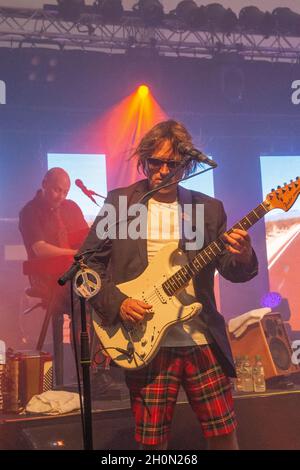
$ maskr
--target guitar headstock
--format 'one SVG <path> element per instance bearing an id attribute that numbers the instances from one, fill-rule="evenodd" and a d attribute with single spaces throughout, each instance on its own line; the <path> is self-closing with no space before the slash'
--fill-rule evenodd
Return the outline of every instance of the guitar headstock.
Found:
<path id="1" fill-rule="evenodd" d="M 282 187 L 278 186 L 276 190 L 274 189 L 268 194 L 264 202 L 268 209 L 271 210 L 277 208 L 283 209 L 284 211 L 288 211 L 293 205 L 296 201 L 300 193 L 300 180 L 297 176 L 295 180 L 291 180 L 289 184 L 285 183 Z"/>

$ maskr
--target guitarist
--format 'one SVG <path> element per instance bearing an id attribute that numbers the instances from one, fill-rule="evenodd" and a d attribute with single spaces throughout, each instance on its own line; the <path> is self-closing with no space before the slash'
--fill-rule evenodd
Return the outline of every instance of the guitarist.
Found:
<path id="1" fill-rule="evenodd" d="M 227 338 L 224 318 L 217 312 L 214 294 L 214 273 L 216 268 L 223 277 L 233 282 L 246 282 L 257 274 L 258 266 L 257 259 L 251 245 L 250 237 L 246 231 L 235 229 L 230 236 L 224 236 L 226 250 L 195 277 L 191 287 L 197 299 L 203 306 L 202 313 L 188 322 L 173 325 L 163 339 L 158 353 L 147 366 L 137 370 L 126 370 L 126 382 L 129 390 L 136 426 L 135 438 L 143 449 L 167 449 L 172 418 L 180 385 L 184 388 L 192 408 L 198 418 L 209 449 L 237 449 L 236 422 L 229 378 L 235 376 L 233 359 Z M 88 264 L 100 274 L 103 280 L 102 290 L 89 301 L 105 322 L 112 322 L 117 318 L 130 322 L 139 322 L 152 306 L 126 296 L 115 285 L 136 278 L 143 272 L 154 255 L 168 242 L 178 240 L 180 246 L 192 260 L 196 253 L 185 250 L 185 239 L 180 237 L 178 207 L 187 204 L 204 204 L 204 245 L 208 245 L 226 231 L 226 215 L 221 202 L 202 193 L 188 190 L 178 186 L 178 181 L 183 175 L 183 171 L 174 178 L 174 184 L 156 192 L 148 202 L 147 239 L 121 239 L 100 241 L 96 232 L 99 217 L 93 225 L 87 238 L 80 250 L 97 249 L 96 253 L 89 258 Z M 117 189 L 110 192 L 106 202 L 112 204 L 117 208 L 119 195 L 127 196 L 128 206 L 138 202 L 147 191 L 156 187 L 183 158 L 178 149 L 178 144 L 192 145 L 191 136 L 183 125 L 173 120 L 158 123 L 143 137 L 134 154 L 137 159 L 138 169 L 142 169 L 147 178 L 126 188 Z M 154 214 L 159 214 L 160 220 L 164 220 L 171 214 L 169 228 L 155 219 Z M 194 170 L 192 162 L 185 170 L 185 176 Z"/>

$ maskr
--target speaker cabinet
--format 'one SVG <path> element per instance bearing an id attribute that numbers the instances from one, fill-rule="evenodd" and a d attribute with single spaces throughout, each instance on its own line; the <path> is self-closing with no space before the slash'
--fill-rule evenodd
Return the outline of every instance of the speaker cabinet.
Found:
<path id="1" fill-rule="evenodd" d="M 286 331 L 285 326 L 280 314 L 275 312 L 266 315 L 258 322 L 247 327 L 246 331 L 236 339 L 232 333 L 228 333 L 233 355 L 235 357 L 248 355 L 252 361 L 256 355 L 260 355 L 263 363 L 266 379 L 271 378 L 276 376 L 287 375 L 295 372 L 299 372 L 299 366 L 292 363 L 291 358 L 293 353 L 288 336 Z"/>

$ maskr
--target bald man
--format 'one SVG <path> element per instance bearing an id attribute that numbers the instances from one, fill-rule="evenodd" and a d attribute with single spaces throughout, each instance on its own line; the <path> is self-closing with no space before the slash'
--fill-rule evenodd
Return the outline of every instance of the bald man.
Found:
<path id="1" fill-rule="evenodd" d="M 66 199 L 70 188 L 70 179 L 68 173 L 61 168 L 56 167 L 49 170 L 44 177 L 42 183 L 42 188 L 38 190 L 34 198 L 26 204 L 20 212 L 19 226 L 27 252 L 29 260 L 44 259 L 45 273 L 30 276 L 31 286 L 37 289 L 41 296 L 51 308 L 52 312 L 53 339 L 54 353 L 55 379 L 56 385 L 61 385 L 63 381 L 63 314 L 70 312 L 69 297 L 69 289 L 63 289 L 56 284 L 57 276 L 47 275 L 47 266 L 50 260 L 57 256 L 68 255 L 74 256 L 82 242 L 88 230 L 88 226 L 78 205 L 73 201 Z"/>

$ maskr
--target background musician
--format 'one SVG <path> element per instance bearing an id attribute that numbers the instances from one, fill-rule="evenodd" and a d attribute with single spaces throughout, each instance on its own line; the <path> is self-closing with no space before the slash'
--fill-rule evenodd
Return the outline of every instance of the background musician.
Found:
<path id="1" fill-rule="evenodd" d="M 70 313 L 70 291 L 68 285 L 63 288 L 57 285 L 57 277 L 65 268 L 66 261 L 64 257 L 69 257 L 71 262 L 88 230 L 88 225 L 85 220 L 82 211 L 74 201 L 66 199 L 69 191 L 71 182 L 68 174 L 64 169 L 56 167 L 49 170 L 44 177 L 42 183 L 42 188 L 38 190 L 34 198 L 24 206 L 19 215 L 19 226 L 28 255 L 28 260 L 34 263 L 38 262 L 38 274 L 30 274 L 30 283 L 39 296 L 44 300 L 47 307 L 51 312 L 53 335 L 55 378 L 56 385 L 61 385 L 63 381 L 63 313 Z M 56 264 L 57 273 L 50 274 L 47 268 Z M 64 264 L 60 269 L 59 260 L 64 260 Z"/>

